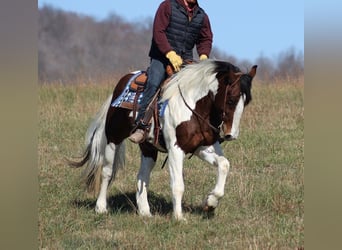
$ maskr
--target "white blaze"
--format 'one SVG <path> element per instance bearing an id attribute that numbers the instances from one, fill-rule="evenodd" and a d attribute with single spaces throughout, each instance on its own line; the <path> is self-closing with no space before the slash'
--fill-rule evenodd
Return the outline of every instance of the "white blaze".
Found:
<path id="1" fill-rule="evenodd" d="M 239 131 L 240 119 L 241 119 L 244 108 L 245 95 L 241 95 L 241 96 L 235 110 L 233 118 L 233 125 L 232 123 L 231 133 L 232 139 L 237 139 L 238 135 L 239 135 Z"/>

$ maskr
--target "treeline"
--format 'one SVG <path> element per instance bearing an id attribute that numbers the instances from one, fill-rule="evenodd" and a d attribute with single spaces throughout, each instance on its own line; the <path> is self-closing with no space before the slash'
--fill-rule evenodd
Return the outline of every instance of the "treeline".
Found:
<path id="1" fill-rule="evenodd" d="M 45 6 L 39 10 L 38 29 L 38 76 L 40 82 L 48 82 L 55 81 L 70 82 L 80 77 L 84 78 L 95 79 L 99 77 L 111 75 L 121 75 L 131 70 L 146 69 L 149 64 L 148 54 L 152 33 L 152 17 L 137 23 L 128 22 L 118 15 L 114 14 L 109 15 L 105 20 L 97 21 L 94 18 Z M 258 79 L 265 81 L 271 81 L 275 78 L 295 78 L 304 74 L 304 56 L 302 52 L 297 52 L 294 48 L 290 48 L 280 53 L 278 57 L 272 59 L 261 56 L 253 63 L 246 59 L 241 60 L 229 55 L 214 47 L 210 57 L 228 61 L 238 66 L 243 70 L 250 67 L 254 64 L 258 64 Z"/>

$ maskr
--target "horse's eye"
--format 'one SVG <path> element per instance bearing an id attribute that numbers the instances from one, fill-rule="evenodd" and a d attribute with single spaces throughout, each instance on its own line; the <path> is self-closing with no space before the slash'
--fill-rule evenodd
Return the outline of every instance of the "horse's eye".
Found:
<path id="1" fill-rule="evenodd" d="M 237 103 L 233 100 L 231 99 L 230 100 L 229 99 L 227 103 L 229 106 L 233 106 Z"/>

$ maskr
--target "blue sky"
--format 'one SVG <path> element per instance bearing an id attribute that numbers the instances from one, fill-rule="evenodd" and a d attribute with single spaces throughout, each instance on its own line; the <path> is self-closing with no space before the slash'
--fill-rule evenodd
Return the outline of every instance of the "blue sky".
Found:
<path id="1" fill-rule="evenodd" d="M 224 0 L 199 0 L 199 4 L 205 9 L 209 16 L 214 36 L 214 46 L 240 60 L 247 59 L 252 61 L 261 55 L 274 59 L 282 52 L 290 48 L 294 48 L 299 52 L 304 52 L 304 0 L 273 1 L 267 0 L 232 1 Z M 156 10 L 162 0 L 135 1 L 119 0 L 114 1 L 104 0 L 38 0 L 38 7 L 48 5 L 65 10 L 91 16 L 98 20 L 102 20 L 112 13 L 118 14 L 128 21 L 138 22 L 148 17 L 153 18 Z"/>

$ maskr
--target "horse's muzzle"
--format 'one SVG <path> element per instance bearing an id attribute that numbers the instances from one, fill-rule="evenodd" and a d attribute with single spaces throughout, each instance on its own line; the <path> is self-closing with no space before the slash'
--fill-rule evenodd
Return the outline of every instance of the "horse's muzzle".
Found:
<path id="1" fill-rule="evenodd" d="M 239 131 L 237 130 L 232 131 L 231 129 L 227 131 L 226 132 L 225 126 L 223 123 L 221 127 L 220 125 L 220 136 L 222 140 L 227 141 L 231 141 L 237 139 L 238 135 L 239 135 Z"/>
<path id="2" fill-rule="evenodd" d="M 236 139 L 236 137 L 234 137 L 230 134 L 226 135 L 224 137 L 225 142 L 226 141 L 231 141 Z"/>

